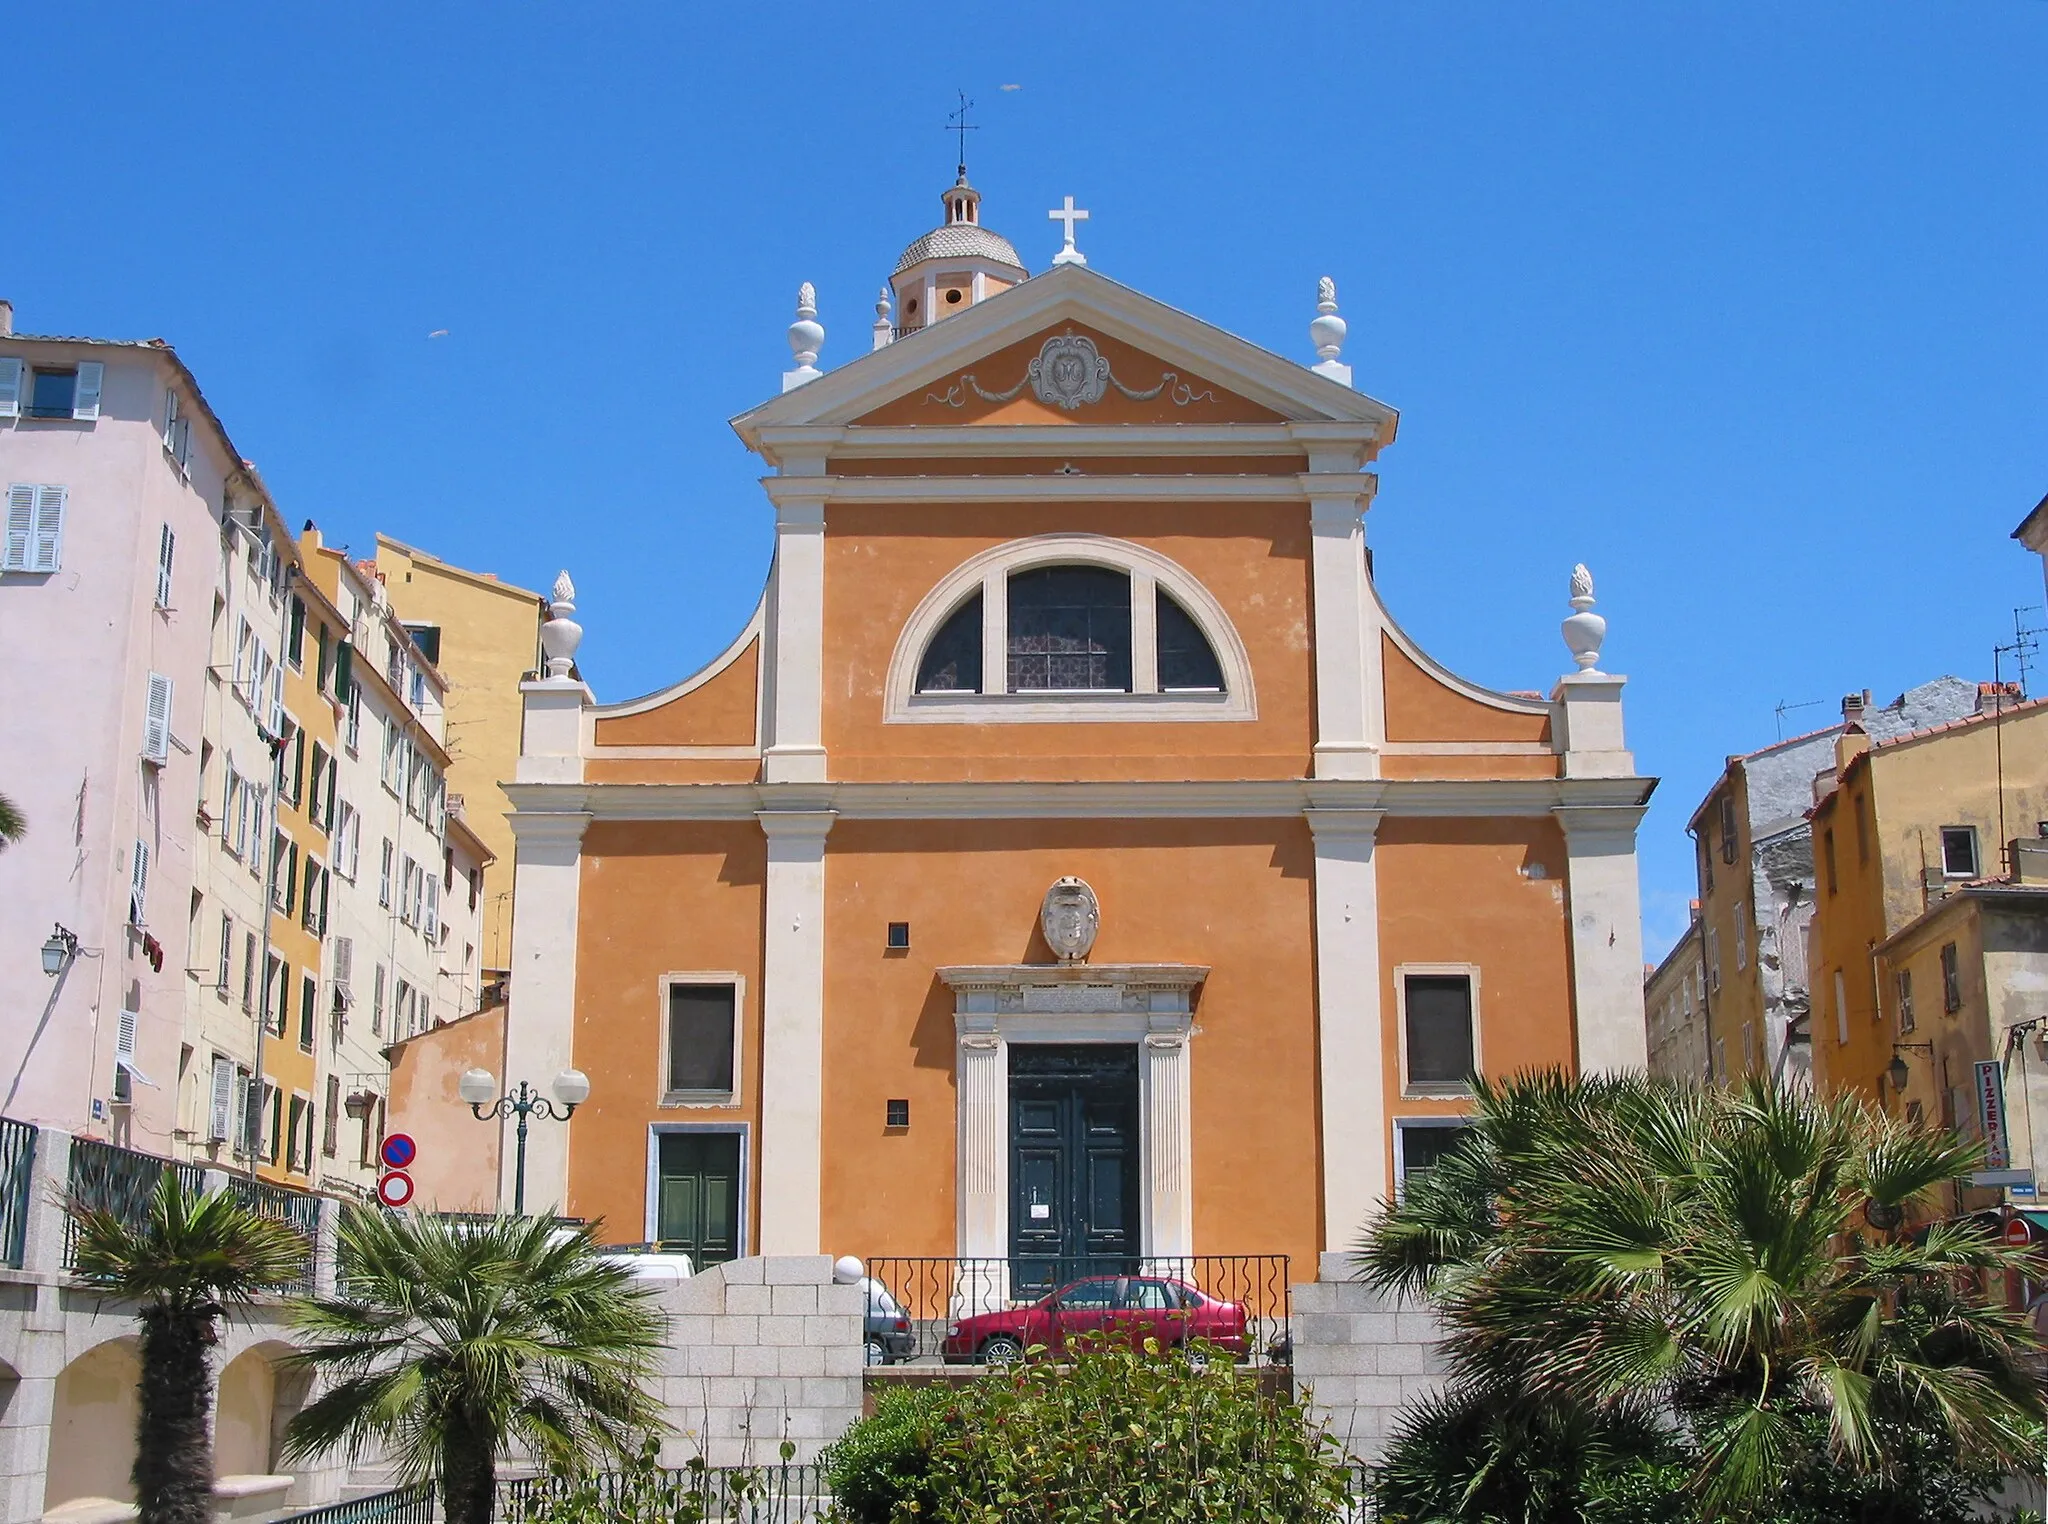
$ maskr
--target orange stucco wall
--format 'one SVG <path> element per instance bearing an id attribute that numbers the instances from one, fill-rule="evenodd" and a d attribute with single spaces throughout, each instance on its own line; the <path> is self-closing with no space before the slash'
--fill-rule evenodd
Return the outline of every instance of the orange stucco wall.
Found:
<path id="1" fill-rule="evenodd" d="M 1547 713 L 1531 715 L 1501 710 L 1454 692 L 1416 663 L 1391 637 L 1382 635 L 1382 644 L 1387 738 L 1391 741 L 1548 741 L 1551 723 Z"/>
<path id="2" fill-rule="evenodd" d="M 580 897 L 574 1058 L 593 1079 L 593 1093 L 575 1117 L 570 1150 L 570 1199 L 576 1215 L 603 1218 L 608 1242 L 636 1242 L 646 1238 L 646 1177 L 649 1129 L 654 1122 L 758 1122 L 761 958 L 765 841 L 754 821 L 695 823 L 595 822 L 585 835 Z M 662 974 L 738 973 L 743 979 L 739 1105 L 728 1107 L 681 1107 L 661 1105 Z M 748 1221 L 755 1221 L 758 1179 L 749 1181 Z"/>
<path id="3" fill-rule="evenodd" d="M 462 1072 L 479 1066 L 505 1082 L 505 1008 L 502 1004 L 442 1025 L 392 1046 L 387 1131 L 409 1133 L 419 1150 L 409 1171 L 415 1185 L 414 1205 L 423 1210 L 492 1212 L 498 1201 L 500 1127 L 479 1122 L 456 1090 Z"/>
<path id="4" fill-rule="evenodd" d="M 985 424 L 1086 424 L 1092 427 L 1129 423 L 1207 424 L 1280 421 L 1280 415 L 1218 385 L 1104 334 L 1074 324 L 1060 323 L 1000 351 L 978 357 L 959 372 L 918 387 L 857 419 L 858 424 L 880 426 Z M 1171 370 L 1187 389 L 1185 405 L 1175 405 L 1175 383 L 1150 401 L 1131 400 L 1111 386 L 1100 401 L 1073 413 L 1038 401 L 1027 385 L 1009 402 L 988 402 L 961 383 L 961 376 L 970 372 L 987 393 L 1006 392 L 1023 380 L 1047 338 L 1069 331 L 1092 338 L 1117 381 L 1134 390 L 1149 391 Z"/>
<path id="5" fill-rule="evenodd" d="M 1214 970 L 1200 994 L 1191 1053 L 1196 1250 L 1203 1253 L 1286 1252 L 1312 1265 L 1318 1233 L 1317 1101 L 1310 891 L 1314 849 L 1303 821 L 839 823 L 828 842 L 824 1151 L 824 1243 L 833 1254 L 944 1254 L 955 1245 L 954 998 L 933 971 L 949 964 L 1054 960 L 1037 932 L 1038 910 L 1047 885 L 1064 873 L 1084 877 L 1101 898 L 1102 926 L 1091 962 L 1204 962 Z M 905 919 L 913 929 L 909 953 L 884 951 L 885 924 Z M 885 1130 L 885 1101 L 911 1100 L 910 1129 Z"/>
<path id="6" fill-rule="evenodd" d="M 826 543 L 824 733 L 835 777 L 854 781 L 952 779 L 1028 780 L 1294 777 L 1307 770 L 1313 716 L 1307 515 L 1300 504 L 837 505 L 828 516 Z M 906 622 L 930 589 L 969 556 L 1015 539 L 1059 532 L 1093 533 L 1141 542 L 1176 561 L 1205 585 L 1230 613 L 1249 654 L 1259 714 L 1253 722 L 1022 724 L 997 727 L 883 723 L 884 690 L 891 658 Z"/>
<path id="7" fill-rule="evenodd" d="M 1402 1098 L 1397 989 L 1402 964 L 1442 963 L 1478 965 L 1479 1055 L 1483 1072 L 1497 1077 L 1525 1069 L 1576 1064 L 1569 995 L 1569 934 L 1564 893 L 1566 858 L 1561 832 L 1549 818 L 1423 819 L 1390 816 L 1380 824 L 1377 852 L 1387 1108 L 1393 1117 L 1438 1114 L 1467 1110 L 1465 1102 Z"/>
<path id="8" fill-rule="evenodd" d="M 686 745 L 750 745 L 756 738 L 760 643 L 757 636 L 728 666 L 693 691 L 640 714 L 597 718 L 593 729 L 597 746 Z"/>

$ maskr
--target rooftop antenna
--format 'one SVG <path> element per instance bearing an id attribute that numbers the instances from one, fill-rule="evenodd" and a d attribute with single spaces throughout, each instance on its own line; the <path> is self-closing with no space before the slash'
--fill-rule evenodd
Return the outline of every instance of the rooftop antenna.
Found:
<path id="1" fill-rule="evenodd" d="M 2026 626 L 2022 616 L 2036 606 L 2022 606 L 2014 609 L 2014 640 L 1994 646 L 1994 714 L 1992 724 L 1997 795 L 1999 849 L 2003 874 L 2010 875 L 2017 865 L 2008 860 L 2010 849 L 2006 831 L 2005 790 L 2002 742 L 2002 720 L 2006 705 L 2006 690 L 2003 678 L 2003 662 L 2009 655 L 2013 658 L 2019 673 L 2017 702 L 2026 702 L 2029 659 L 2038 652 L 2040 628 Z"/>
<path id="2" fill-rule="evenodd" d="M 1822 700 L 1791 703 L 1781 700 L 1775 708 L 1777 739 L 1782 742 L 1785 738 L 1785 717 L 1789 712 L 1806 708 L 1820 706 L 1827 701 Z"/>
<path id="3" fill-rule="evenodd" d="M 978 124 L 969 124 L 966 116 L 975 104 L 965 95 L 964 89 L 958 91 L 959 105 L 955 111 L 949 114 L 946 130 L 959 135 L 958 164 L 958 174 L 963 180 L 967 172 L 965 148 L 967 131 L 979 130 Z"/>

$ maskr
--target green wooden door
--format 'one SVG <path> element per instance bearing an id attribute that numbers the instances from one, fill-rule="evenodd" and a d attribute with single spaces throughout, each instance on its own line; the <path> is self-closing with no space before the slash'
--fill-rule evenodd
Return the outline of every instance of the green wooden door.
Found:
<path id="1" fill-rule="evenodd" d="M 672 1132 L 659 1135 L 656 1235 L 664 1244 L 688 1252 L 697 1268 L 734 1259 L 739 1255 L 740 1134 L 736 1133 Z"/>

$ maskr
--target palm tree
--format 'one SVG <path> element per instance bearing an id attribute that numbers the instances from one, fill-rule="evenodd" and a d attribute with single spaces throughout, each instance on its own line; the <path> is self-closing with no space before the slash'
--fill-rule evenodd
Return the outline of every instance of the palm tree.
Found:
<path id="1" fill-rule="evenodd" d="M 552 1468 L 576 1472 L 598 1459 L 628 1460 L 659 1421 L 659 1407 L 643 1386 L 664 1336 L 664 1321 L 626 1268 L 596 1256 L 594 1226 L 566 1229 L 545 1218 L 498 1218 L 478 1224 L 350 1206 L 338 1232 L 337 1295 L 301 1303 L 294 1320 L 306 1346 L 290 1360 L 324 1377 L 328 1388 L 290 1421 L 283 1452 L 293 1460 L 344 1447 L 352 1457 L 381 1442 L 405 1481 L 440 1480 L 446 1524 L 489 1524 L 495 1499 L 497 1464 L 514 1440 Z"/>
<path id="2" fill-rule="evenodd" d="M 140 1225 L 73 1197 L 65 1208 L 77 1225 L 76 1275 L 107 1294 L 138 1302 L 142 1328 L 137 1453 L 132 1474 L 141 1524 L 208 1524 L 212 1517 L 213 1454 L 209 1423 L 214 1390 L 208 1355 L 217 1339 L 217 1319 L 263 1290 L 283 1286 L 302 1273 L 311 1247 L 293 1228 L 246 1208 L 230 1191 L 189 1194 L 173 1171 L 166 1168 Z"/>
<path id="3" fill-rule="evenodd" d="M 0 794 L 0 852 L 17 842 L 26 834 L 26 820 L 19 808 L 9 797 Z"/>
<path id="4" fill-rule="evenodd" d="M 1983 1228 L 1953 1221 L 1892 1233 L 1938 1190 L 1980 1164 L 1982 1149 L 1942 1132 L 1903 1125 L 1848 1099 L 1827 1102 L 1759 1080 L 1738 1091 L 1702 1090 L 1636 1076 L 1575 1079 L 1551 1073 L 1478 1086 L 1474 1131 L 1370 1228 L 1359 1257 L 1363 1279 L 1432 1300 L 1445 1323 L 1454 1399 L 1502 1409 L 1546 1405 L 1622 1434 L 1653 1424 L 1684 1442 L 1700 1499 L 1722 1516 L 1741 1517 L 1820 1464 L 1862 1479 L 1903 1473 L 1925 1439 L 1963 1469 L 2038 1464 L 2042 1392 L 2027 1364 L 2041 1349 L 2027 1322 L 1982 1289 L 2025 1261 Z"/>

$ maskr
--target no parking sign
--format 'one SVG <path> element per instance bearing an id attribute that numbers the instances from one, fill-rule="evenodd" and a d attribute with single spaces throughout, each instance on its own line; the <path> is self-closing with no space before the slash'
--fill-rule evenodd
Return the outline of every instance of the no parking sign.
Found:
<path id="1" fill-rule="evenodd" d="M 415 1192 L 414 1182 L 406 1170 L 417 1158 L 417 1147 L 411 1135 L 401 1132 L 388 1135 L 380 1146 L 379 1158 L 388 1171 L 380 1177 L 377 1186 L 378 1199 L 387 1207 L 395 1209 L 408 1205 Z"/>
<path id="2" fill-rule="evenodd" d="M 380 1146 L 380 1157 L 386 1168 L 394 1170 L 404 1170 L 412 1164 L 417 1156 L 415 1140 L 408 1134 L 400 1132 L 388 1135 Z"/>

